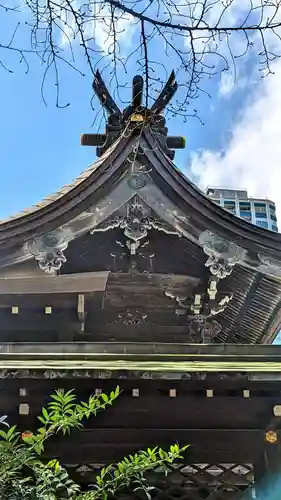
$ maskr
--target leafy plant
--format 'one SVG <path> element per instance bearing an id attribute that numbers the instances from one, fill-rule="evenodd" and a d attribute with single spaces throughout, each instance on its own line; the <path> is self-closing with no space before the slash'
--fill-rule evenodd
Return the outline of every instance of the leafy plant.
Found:
<path id="1" fill-rule="evenodd" d="M 55 459 L 45 463 L 40 458 L 44 451 L 46 441 L 57 433 L 68 434 L 73 430 L 83 428 L 83 420 L 87 419 L 110 406 L 120 393 L 119 386 L 109 394 L 91 395 L 88 401 L 77 403 L 74 391 L 65 392 L 58 389 L 51 397 L 47 407 L 42 408 L 41 414 L 38 418 L 41 425 L 36 432 L 26 432 L 21 435 L 16 426 L 9 427 L 5 417 L 0 417 L 0 426 L 4 427 L 0 432 L 0 488 L 1 500 L 17 500 L 21 499 L 30 500 L 105 500 L 122 489 L 130 487 L 135 490 L 142 489 L 149 498 L 151 487 L 147 485 L 146 472 L 160 469 L 166 473 L 175 460 L 181 459 L 181 454 L 187 447 L 180 448 L 177 444 L 170 447 L 169 451 L 165 451 L 160 448 L 148 449 L 125 458 L 121 461 L 103 468 L 96 479 L 96 483 L 86 492 L 81 492 L 79 486 L 70 478 L 66 469 Z"/>

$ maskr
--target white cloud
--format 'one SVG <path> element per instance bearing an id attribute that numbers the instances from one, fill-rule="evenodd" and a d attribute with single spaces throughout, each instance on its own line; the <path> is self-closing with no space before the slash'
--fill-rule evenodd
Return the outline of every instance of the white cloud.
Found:
<path id="1" fill-rule="evenodd" d="M 237 66 L 233 70 L 221 73 L 220 77 L 220 81 L 218 91 L 219 96 L 223 98 L 228 99 L 238 90 L 244 89 L 249 85 L 253 85 L 255 78 L 251 73 L 248 77 L 246 71 L 246 64 L 241 65 Z"/>
<path id="2" fill-rule="evenodd" d="M 92 38 L 99 47 L 107 54 L 113 51 L 114 43 L 114 37 L 117 44 L 116 51 L 120 53 L 121 45 L 126 48 L 131 45 L 133 35 L 135 26 L 133 16 L 119 12 L 115 12 L 114 17 L 114 31 L 112 25 L 112 18 L 109 6 L 105 5 L 98 15 L 96 14 L 92 21 L 85 25 L 85 34 L 86 38 Z M 115 35 L 113 34 L 115 29 Z"/>
<path id="3" fill-rule="evenodd" d="M 104 54 L 110 54 L 113 50 L 115 41 L 116 45 L 115 50 L 119 55 L 122 47 L 128 47 L 131 43 L 135 27 L 134 18 L 130 15 L 115 10 L 114 15 L 114 31 L 112 25 L 112 17 L 110 7 L 106 4 L 98 8 L 94 2 L 88 9 L 87 13 L 81 16 L 82 22 L 79 27 L 83 32 L 85 38 L 91 46 L 92 41 L 99 47 Z M 67 11 L 64 2 L 59 6 L 62 30 L 61 32 L 60 41 L 62 45 L 66 45 L 72 43 L 76 40 L 80 43 L 80 37 L 78 31 L 75 17 Z M 80 7 L 85 3 L 81 0 L 73 0 L 72 7 L 78 14 Z"/>
<path id="4" fill-rule="evenodd" d="M 255 74 L 254 70 L 250 79 L 247 74 L 247 67 L 250 57 L 255 64 L 257 72 L 259 66 L 267 72 L 266 65 L 262 63 L 265 59 L 263 54 L 264 50 L 261 33 L 256 31 L 246 33 L 237 31 L 230 33 L 210 34 L 210 32 L 198 31 L 193 37 L 193 44 L 196 52 L 204 55 L 203 59 L 198 58 L 203 62 L 207 61 L 208 67 L 215 66 L 214 75 L 218 69 L 222 70 L 218 91 L 219 96 L 226 99 L 239 88 L 246 86 Z M 200 26 L 238 27 L 242 25 L 249 26 L 256 24 L 276 23 L 281 21 L 281 5 L 276 1 L 265 2 L 261 0 L 219 0 L 207 0 L 204 4 L 205 14 Z M 269 51 L 280 51 L 280 28 L 278 32 L 269 30 L 263 33 L 264 40 Z M 192 19 L 199 19 L 202 13 L 203 3 L 198 2 L 194 8 L 193 3 L 186 7 L 187 15 Z M 186 36 L 185 45 L 190 47 L 190 39 Z M 252 49 L 250 44 L 254 45 Z"/>
<path id="5" fill-rule="evenodd" d="M 223 97 L 228 97 L 232 94 L 235 89 L 235 76 L 230 72 L 223 72 L 221 75 L 220 79 L 219 94 Z"/>
<path id="6" fill-rule="evenodd" d="M 208 185 L 236 188 L 247 188 L 249 196 L 266 197 L 276 202 L 279 224 L 281 224 L 281 102 L 280 82 L 281 76 L 281 60 L 274 64 L 275 75 L 261 80 L 252 99 L 233 128 L 231 136 L 226 149 L 214 152 L 209 150 L 203 151 L 194 155 L 191 165 L 191 171 L 194 176 L 198 176 L 200 187 L 204 189 Z"/>

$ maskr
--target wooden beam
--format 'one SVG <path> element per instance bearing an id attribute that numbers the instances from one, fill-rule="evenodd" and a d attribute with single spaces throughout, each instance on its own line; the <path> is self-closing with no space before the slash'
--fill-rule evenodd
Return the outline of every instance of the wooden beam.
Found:
<path id="1" fill-rule="evenodd" d="M 177 441 L 180 445 L 190 444 L 188 455 L 192 461 L 210 459 L 214 464 L 222 460 L 231 463 L 238 461 L 251 463 L 260 452 L 263 429 L 255 430 L 248 429 L 238 430 L 184 429 L 142 429 L 137 431 L 133 429 L 106 429 L 96 428 L 91 430 L 76 431 L 70 438 L 56 439 L 47 447 L 47 455 L 51 456 L 54 451 L 59 458 L 70 463 L 77 463 L 98 462 L 118 460 L 123 456 L 138 450 L 157 445 L 166 448 Z"/>
<path id="2" fill-rule="evenodd" d="M 95 272 L 70 274 L 55 276 L 49 276 L 42 274 L 42 276 L 30 277 L 10 277 L 0 278 L 0 295 L 39 294 L 70 293 L 81 293 L 103 291 L 105 290 L 109 274 L 108 270 L 101 272 Z"/>
<path id="3" fill-rule="evenodd" d="M 273 364 L 281 362 L 281 345 L 251 345 L 201 344 L 202 345 L 185 343 L 173 344 L 169 344 L 162 342 L 77 342 L 74 346 L 73 343 L 64 343 L 59 346 L 55 343 L 42 343 L 40 351 L 71 353 L 104 353 L 116 356 L 122 355 L 140 358 L 148 357 L 165 360 L 169 359 L 173 361 L 181 360 L 189 360 L 195 363 L 209 360 L 216 366 L 221 362 L 231 365 L 237 364 L 240 368 L 241 363 L 248 363 L 252 362 L 261 365 L 264 363 Z M 21 353 L 25 347 L 27 352 L 38 352 L 38 343 L 27 342 L 16 344 L 6 344 L 9 352 L 17 352 L 18 346 Z M 263 373 L 258 373 L 255 380 L 261 381 Z M 276 373 L 276 380 L 281 380 L 281 373 Z M 57 277 L 47 278 L 47 281 L 52 281 Z M 71 275 L 62 275 L 57 278 L 64 278 Z M 245 366 L 243 371 L 247 371 L 247 366 Z M 88 273 L 96 275 L 100 273 Z M 240 361 L 235 361 L 238 357 Z"/>
<path id="4" fill-rule="evenodd" d="M 85 309 L 85 295 L 83 294 L 78 294 L 77 303 L 77 312 L 78 318 L 80 325 L 80 331 L 84 333 L 85 325 L 86 314 Z"/>
<path id="5" fill-rule="evenodd" d="M 243 427 L 255 429 L 262 426 L 272 408 L 272 401 L 265 398 L 258 398 L 252 401 L 235 398 L 201 398 L 189 396 L 179 396 L 175 397 L 154 395 L 150 397 L 142 396 L 141 390 L 139 395 L 135 392 L 128 397 L 122 394 L 110 409 L 98 415 L 98 424 L 104 427 L 119 427 L 125 429 L 129 426 L 138 429 L 149 426 L 153 428 L 162 427 L 169 428 L 169 427 L 181 429 L 186 427 L 191 428 L 201 427 L 238 429 Z M 30 400 L 33 415 L 37 415 L 45 404 L 51 391 L 44 390 L 42 385 L 41 391 L 28 391 L 33 396 Z M 18 392 L 12 395 L 4 393 L 0 400 L 0 413 L 13 413 L 18 401 Z M 76 390 L 78 400 L 87 398 L 91 392 L 95 392 L 95 388 L 101 388 L 105 390 L 100 379 L 99 384 L 93 384 L 91 391 Z M 57 388 L 63 381 L 57 381 L 53 388 Z M 63 384 L 65 391 L 70 387 Z M 25 380 L 20 383 L 27 385 Z"/>
<path id="6" fill-rule="evenodd" d="M 139 429 L 129 428 L 103 428 L 95 426 L 93 429 L 84 429 L 73 433 L 73 437 L 59 440 L 62 446 L 68 447 L 81 445 L 90 446 L 97 444 L 106 446 L 116 444 L 120 445 L 125 444 L 130 444 L 133 446 L 146 443 L 164 444 L 172 443 L 175 438 L 181 445 L 186 444 L 204 444 L 206 447 L 210 443 L 216 444 L 221 446 L 224 442 L 228 446 L 232 442 L 232 446 L 245 448 L 249 443 L 254 444 L 254 440 L 258 440 L 258 447 L 263 443 L 264 429 L 199 429 L 173 428 L 143 428 Z"/>

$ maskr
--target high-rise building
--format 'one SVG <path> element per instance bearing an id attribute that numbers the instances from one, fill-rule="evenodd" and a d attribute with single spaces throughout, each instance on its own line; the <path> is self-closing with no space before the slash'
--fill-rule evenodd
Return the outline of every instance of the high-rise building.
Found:
<path id="1" fill-rule="evenodd" d="M 228 189 L 208 187 L 206 193 L 212 200 L 230 212 L 239 217 L 258 226 L 277 232 L 278 230 L 275 203 L 267 199 L 258 199 L 249 197 L 246 189 Z M 281 333 L 280 331 L 274 341 L 274 344 L 281 344 Z"/>
<path id="2" fill-rule="evenodd" d="M 263 228 L 278 232 L 275 203 L 267 199 L 261 199 L 249 197 L 246 189 L 226 189 L 222 188 L 208 187 L 206 193 L 211 199 L 225 209 L 237 216 L 251 223 Z"/>

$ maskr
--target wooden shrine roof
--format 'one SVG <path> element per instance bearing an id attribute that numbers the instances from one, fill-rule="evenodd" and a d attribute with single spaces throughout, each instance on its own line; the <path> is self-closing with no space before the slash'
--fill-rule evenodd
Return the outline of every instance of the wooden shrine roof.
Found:
<path id="1" fill-rule="evenodd" d="M 2 221 L 0 225 L 0 251 L 7 246 L 11 247 L 15 243 L 23 243 L 30 237 L 34 237 L 62 226 L 83 212 L 92 207 L 95 201 L 103 199 L 106 191 L 110 191 L 123 176 L 128 167 L 126 162 L 136 143 L 144 148 L 138 159 L 152 169 L 150 173 L 152 180 L 161 187 L 175 202 L 179 209 L 182 208 L 186 214 L 190 213 L 200 225 L 207 227 L 210 231 L 215 230 L 223 237 L 239 244 L 243 243 L 243 248 L 251 251 L 262 252 L 269 257 L 279 259 L 281 254 L 281 235 L 258 227 L 243 220 L 228 212 L 216 204 L 199 190 L 173 163 L 163 152 L 159 146 L 155 147 L 155 135 L 148 126 L 143 128 L 140 138 L 136 135 L 134 129 L 124 134 L 95 162 L 74 181 L 40 203 L 7 220 Z"/>
<path id="2" fill-rule="evenodd" d="M 109 115 L 105 136 L 93 135 L 95 140 L 104 141 L 98 149 L 99 159 L 72 183 L 32 208 L 0 224 L 0 341 L 14 339 L 33 340 L 39 320 L 43 339 L 60 339 L 61 329 L 64 335 L 82 333 L 98 340 L 132 340 L 178 342 L 270 343 L 281 326 L 281 236 L 243 221 L 214 203 L 180 172 L 172 161 L 174 153 L 168 144 L 177 144 L 179 138 L 168 137 L 164 118 L 159 112 L 164 109 L 166 100 L 161 103 L 160 97 L 149 110 L 140 106 L 139 95 L 132 92 L 137 112 L 130 106 L 122 112 L 114 105 L 115 112 Z M 98 74 L 94 88 L 102 100 L 107 91 Z M 171 95 L 175 92 L 176 84 L 172 73 L 166 91 Z M 111 109 L 112 99 L 108 98 L 107 106 Z"/>

